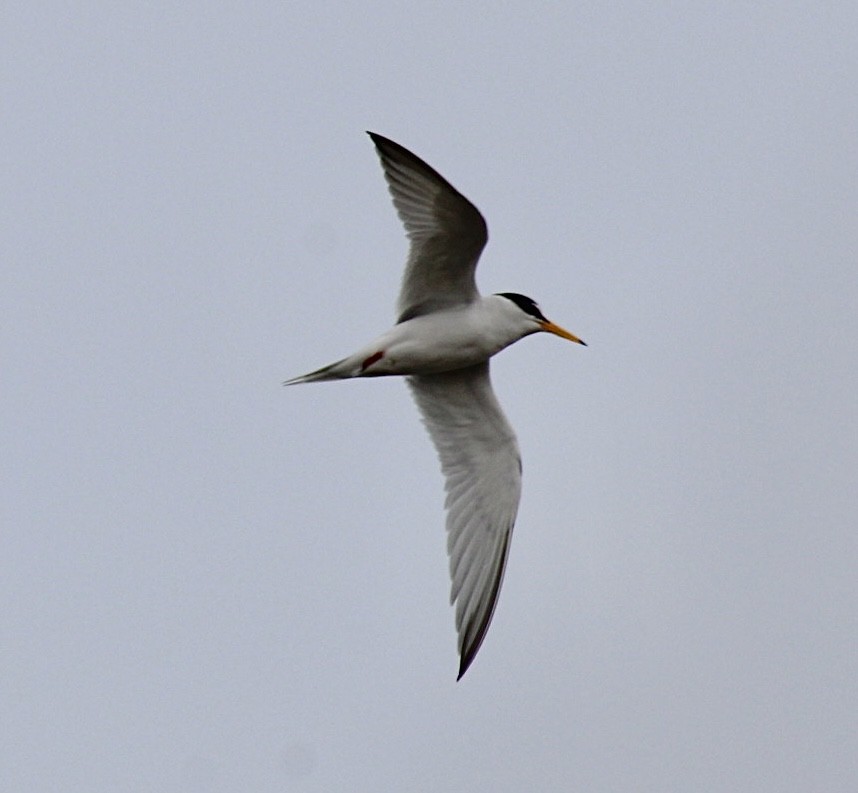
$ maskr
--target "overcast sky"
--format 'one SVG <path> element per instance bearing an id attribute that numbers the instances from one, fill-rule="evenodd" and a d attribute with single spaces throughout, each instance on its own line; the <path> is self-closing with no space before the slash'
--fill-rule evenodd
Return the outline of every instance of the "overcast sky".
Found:
<path id="1" fill-rule="evenodd" d="M 448 791 L 752 791 L 853 793 L 858 781 L 858 5 L 849 3 L 370 3 L 114 4 L 6 3 L 0 16 L 2 232 L 0 236 L 0 727 L 0 789 L 19 792 Z M 480 655 L 459 684 L 445 549 L 442 481 L 434 452 L 403 383 L 390 379 L 281 388 L 282 380 L 339 359 L 389 326 L 406 247 L 366 128 L 395 139 L 431 163 L 483 211 L 491 231 L 478 276 L 483 291 L 530 294 L 550 318 L 587 340 L 585 349 L 539 334 L 503 352 L 493 363 L 494 388 L 518 433 L 524 459 L 524 492 L 500 605 Z"/>

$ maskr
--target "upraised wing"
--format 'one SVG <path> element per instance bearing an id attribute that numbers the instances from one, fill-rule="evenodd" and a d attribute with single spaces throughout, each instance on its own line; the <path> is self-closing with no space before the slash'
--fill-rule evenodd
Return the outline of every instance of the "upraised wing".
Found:
<path id="1" fill-rule="evenodd" d="M 521 491 L 521 461 L 515 434 L 505 417 L 491 387 L 488 361 L 468 368 L 439 374 L 408 377 L 408 382 L 427 428 L 438 452 L 446 482 L 447 542 L 452 583 L 450 603 L 455 603 L 460 660 L 459 679 L 473 660 L 484 638 L 492 618 L 502 582 Z"/>
<path id="2" fill-rule="evenodd" d="M 379 154 L 394 204 L 411 244 L 397 306 L 399 322 L 441 309 L 472 302 L 478 295 L 475 280 L 476 265 L 488 238 L 486 223 L 478 209 L 431 167 L 399 144 L 373 132 L 369 132 Z"/>

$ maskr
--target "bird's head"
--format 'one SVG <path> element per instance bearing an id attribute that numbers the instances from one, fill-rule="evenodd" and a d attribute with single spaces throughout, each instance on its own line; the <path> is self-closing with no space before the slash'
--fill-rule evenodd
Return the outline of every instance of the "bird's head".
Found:
<path id="1" fill-rule="evenodd" d="M 551 333 L 567 340 L 587 346 L 584 341 L 570 332 L 548 320 L 542 313 L 537 303 L 529 297 L 516 293 L 498 293 L 497 296 L 504 298 L 516 307 L 519 315 L 524 314 L 520 318 L 525 324 L 525 330 L 524 335 L 541 331 Z"/>

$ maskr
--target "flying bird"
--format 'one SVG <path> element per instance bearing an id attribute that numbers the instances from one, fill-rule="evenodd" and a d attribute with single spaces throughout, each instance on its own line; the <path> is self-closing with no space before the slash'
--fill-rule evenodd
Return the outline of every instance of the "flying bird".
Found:
<path id="1" fill-rule="evenodd" d="M 533 299 L 511 291 L 481 297 L 475 282 L 475 268 L 488 238 L 486 222 L 477 208 L 429 165 L 396 142 L 369 131 L 380 158 L 393 203 L 411 243 L 397 305 L 396 325 L 351 355 L 315 371 L 286 381 L 285 385 L 363 377 L 404 375 L 438 453 L 445 481 L 447 542 L 460 664 L 457 680 L 467 671 L 483 641 L 492 618 L 503 578 L 521 493 L 521 463 L 517 439 L 493 392 L 489 371 L 489 358 L 525 336 L 544 331 L 583 345 L 583 340 L 547 319 Z"/>

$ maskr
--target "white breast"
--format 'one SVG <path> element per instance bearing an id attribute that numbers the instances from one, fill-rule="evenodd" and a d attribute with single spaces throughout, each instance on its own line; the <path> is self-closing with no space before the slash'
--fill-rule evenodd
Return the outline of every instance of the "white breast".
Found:
<path id="1" fill-rule="evenodd" d="M 385 354 L 367 370 L 366 375 L 396 374 L 401 375 L 430 374 L 464 368 L 483 362 L 524 335 L 519 324 L 510 322 L 504 307 L 494 295 L 464 307 L 445 310 L 417 317 L 397 325 L 376 341 L 377 349 Z"/>

